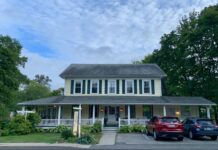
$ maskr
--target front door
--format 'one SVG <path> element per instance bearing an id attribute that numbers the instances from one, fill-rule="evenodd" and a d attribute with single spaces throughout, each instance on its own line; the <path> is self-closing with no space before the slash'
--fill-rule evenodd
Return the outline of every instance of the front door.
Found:
<path id="1" fill-rule="evenodd" d="M 105 126 L 118 126 L 119 111 L 119 107 L 117 106 L 105 106 Z"/>

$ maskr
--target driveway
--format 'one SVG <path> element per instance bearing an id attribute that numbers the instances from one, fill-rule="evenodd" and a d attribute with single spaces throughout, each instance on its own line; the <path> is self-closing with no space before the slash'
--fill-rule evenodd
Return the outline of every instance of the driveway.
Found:
<path id="1" fill-rule="evenodd" d="M 218 144 L 218 141 L 212 141 L 208 138 L 203 138 L 196 140 L 192 140 L 188 138 L 184 137 L 184 140 L 182 141 L 177 141 L 177 139 L 162 139 L 159 141 L 155 141 L 152 136 L 148 136 L 144 134 L 136 134 L 128 133 L 126 134 L 118 133 L 116 137 L 116 144 L 148 144 L 162 144 L 166 143 L 175 144 L 207 144 Z"/>

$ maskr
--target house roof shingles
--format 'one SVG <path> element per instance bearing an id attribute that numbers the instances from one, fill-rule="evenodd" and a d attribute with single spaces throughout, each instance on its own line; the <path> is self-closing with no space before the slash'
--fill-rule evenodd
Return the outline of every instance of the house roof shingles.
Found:
<path id="1" fill-rule="evenodd" d="M 216 105 L 216 104 L 204 98 L 200 97 L 178 97 L 162 96 L 158 97 L 154 96 L 58 96 L 56 97 L 52 97 L 39 99 L 37 100 L 29 101 L 18 103 L 18 105 L 24 105 L 22 106 L 29 105 L 64 105 L 83 104 L 108 105 L 120 105 L 124 104 L 135 105 L 141 105 L 145 104 L 150 105 L 193 105 L 197 106 L 208 105 L 206 106 Z"/>
<path id="2" fill-rule="evenodd" d="M 72 64 L 64 70 L 60 75 L 60 77 L 65 78 L 162 78 L 166 76 L 166 75 L 162 69 L 156 64 Z"/>

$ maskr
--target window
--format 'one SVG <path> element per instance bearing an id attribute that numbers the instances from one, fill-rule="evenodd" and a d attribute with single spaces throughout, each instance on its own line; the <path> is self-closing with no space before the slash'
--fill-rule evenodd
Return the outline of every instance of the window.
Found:
<path id="1" fill-rule="evenodd" d="M 75 81 L 75 94 L 81 94 L 82 92 L 82 81 Z"/>
<path id="2" fill-rule="evenodd" d="M 91 93 L 97 94 L 98 92 L 98 87 L 99 85 L 98 80 L 92 80 L 91 83 Z"/>
<path id="3" fill-rule="evenodd" d="M 153 110 L 152 106 L 146 105 L 144 105 L 143 108 L 143 117 L 150 119 L 152 116 L 152 111 L 153 113 L 152 109 Z"/>
<path id="4" fill-rule="evenodd" d="M 109 80 L 108 83 L 108 88 L 109 94 L 115 94 L 116 90 L 116 81 L 114 80 Z"/>
<path id="5" fill-rule="evenodd" d="M 185 117 L 184 118 L 191 116 L 191 111 L 190 106 L 181 106 L 181 117 Z"/>
<path id="6" fill-rule="evenodd" d="M 150 81 L 143 81 L 143 92 L 146 93 L 150 93 L 151 89 L 150 91 L 150 84 L 151 86 Z"/>
<path id="7" fill-rule="evenodd" d="M 126 93 L 128 94 L 133 93 L 133 80 L 127 80 L 126 83 Z"/>

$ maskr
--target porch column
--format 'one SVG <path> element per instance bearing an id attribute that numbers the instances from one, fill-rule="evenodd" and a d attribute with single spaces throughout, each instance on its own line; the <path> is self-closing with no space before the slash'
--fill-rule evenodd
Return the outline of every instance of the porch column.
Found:
<path id="1" fill-rule="evenodd" d="M 128 125 L 130 125 L 130 105 L 128 105 Z"/>
<path id="2" fill-rule="evenodd" d="M 211 119 L 209 118 L 211 118 L 210 113 L 210 107 L 208 105 L 207 110 L 207 118 Z"/>
<path id="3" fill-rule="evenodd" d="M 92 121 L 94 125 L 95 122 L 95 105 L 93 105 L 92 116 Z"/>
<path id="4" fill-rule="evenodd" d="M 61 106 L 59 104 L 58 109 L 58 125 L 60 125 L 60 120 L 61 122 L 60 118 L 61 120 Z"/>
<path id="5" fill-rule="evenodd" d="M 81 135 L 81 113 L 82 107 L 81 109 L 81 105 L 80 103 L 79 107 L 78 120 L 79 118 L 78 125 L 79 123 L 78 128 L 78 137 L 82 136 Z"/>
<path id="6" fill-rule="evenodd" d="M 166 106 L 163 106 L 163 116 L 166 116 Z"/>

